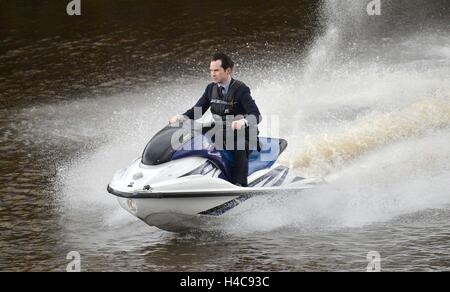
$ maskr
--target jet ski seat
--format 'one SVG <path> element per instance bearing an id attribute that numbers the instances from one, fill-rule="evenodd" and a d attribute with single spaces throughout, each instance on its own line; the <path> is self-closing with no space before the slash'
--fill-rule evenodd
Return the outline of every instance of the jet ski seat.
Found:
<path id="1" fill-rule="evenodd" d="M 199 135 L 187 142 L 173 154 L 171 160 L 192 156 L 197 156 L 206 158 L 213 162 L 216 166 L 220 168 L 226 179 L 231 179 L 232 170 L 232 166 L 234 162 L 234 158 L 230 152 L 226 150 L 216 150 L 213 143 L 205 136 Z M 282 139 L 263 137 L 259 137 L 261 151 L 253 150 L 249 156 L 249 167 L 248 176 L 260 170 L 271 167 L 286 148 L 288 144 L 286 140 Z"/>
<path id="2" fill-rule="evenodd" d="M 281 154 L 287 147 L 287 141 L 283 139 L 279 139 L 263 137 L 258 138 L 260 141 L 261 151 L 252 151 L 249 156 L 249 175 L 257 171 L 267 168 L 271 167 L 276 161 Z"/>

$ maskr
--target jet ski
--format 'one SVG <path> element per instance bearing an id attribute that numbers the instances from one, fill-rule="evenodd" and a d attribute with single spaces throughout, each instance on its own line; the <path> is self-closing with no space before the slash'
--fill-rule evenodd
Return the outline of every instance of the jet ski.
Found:
<path id="1" fill-rule="evenodd" d="M 321 179 L 308 179 L 296 176 L 288 167 L 278 164 L 277 160 L 288 144 L 286 140 L 277 138 L 259 137 L 259 149 L 251 152 L 249 156 L 248 187 L 242 187 L 234 185 L 230 181 L 233 162 L 233 156 L 226 150 L 220 150 L 206 133 L 208 127 L 182 126 L 174 126 L 168 125 L 154 135 L 148 143 L 143 152 L 142 156 L 134 160 L 129 167 L 118 170 L 107 187 L 107 191 L 118 198 L 119 204 L 126 210 L 149 225 L 165 230 L 177 232 L 199 228 L 201 222 L 205 222 L 212 218 L 227 216 L 243 202 L 255 196 L 268 195 L 280 195 L 290 193 L 298 193 L 322 183 Z"/>

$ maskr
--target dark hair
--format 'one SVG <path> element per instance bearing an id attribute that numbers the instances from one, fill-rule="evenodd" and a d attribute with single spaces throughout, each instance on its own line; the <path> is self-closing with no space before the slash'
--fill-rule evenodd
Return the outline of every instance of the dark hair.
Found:
<path id="1" fill-rule="evenodd" d="M 222 68 L 225 70 L 229 68 L 233 69 L 234 65 L 234 63 L 229 56 L 221 52 L 215 52 L 212 57 L 212 61 L 222 60 Z"/>

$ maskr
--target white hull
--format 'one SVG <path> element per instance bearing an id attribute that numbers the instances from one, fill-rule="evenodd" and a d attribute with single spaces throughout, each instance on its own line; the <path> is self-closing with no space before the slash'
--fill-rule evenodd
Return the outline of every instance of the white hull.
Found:
<path id="1" fill-rule="evenodd" d="M 200 176 L 198 175 L 179 179 L 170 180 L 163 184 L 153 186 L 151 191 L 135 190 L 132 192 L 127 192 L 116 190 L 110 186 L 109 191 L 117 196 L 121 206 L 130 213 L 151 226 L 155 226 L 162 229 L 170 231 L 179 231 L 190 229 L 200 228 L 201 224 L 205 219 L 212 220 L 219 217 L 227 216 L 227 212 L 246 200 L 254 196 L 267 195 L 273 194 L 282 195 L 288 193 L 299 193 L 303 190 L 311 188 L 320 181 L 307 179 L 277 187 L 252 187 L 246 188 L 238 187 L 222 179 Z"/>

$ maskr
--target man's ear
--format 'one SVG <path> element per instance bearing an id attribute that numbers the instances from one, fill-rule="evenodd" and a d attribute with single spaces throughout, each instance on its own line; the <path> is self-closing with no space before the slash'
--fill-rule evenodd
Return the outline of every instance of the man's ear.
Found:
<path id="1" fill-rule="evenodd" d="M 231 68 L 227 68 L 226 71 L 227 73 L 231 75 L 232 73 L 232 69 Z"/>

